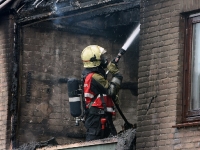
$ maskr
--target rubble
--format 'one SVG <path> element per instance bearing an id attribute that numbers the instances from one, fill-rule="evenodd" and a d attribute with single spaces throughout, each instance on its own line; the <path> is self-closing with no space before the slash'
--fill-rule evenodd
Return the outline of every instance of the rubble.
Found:
<path id="1" fill-rule="evenodd" d="M 42 148 L 43 147 L 57 145 L 58 144 L 54 137 L 50 139 L 51 140 L 40 142 L 34 142 L 26 143 L 21 146 L 17 149 L 13 149 L 16 150 L 36 150 L 38 148 Z"/>
<path id="2" fill-rule="evenodd" d="M 118 140 L 116 150 L 135 150 L 136 148 L 136 129 L 129 129 L 123 132 L 119 135 L 118 136 Z"/>
<path id="3" fill-rule="evenodd" d="M 134 128 L 121 132 L 118 136 L 115 136 L 103 139 L 96 140 L 85 142 L 76 143 L 72 144 L 64 145 L 56 145 L 58 144 L 55 139 L 55 138 L 50 139 L 50 140 L 43 142 L 33 142 L 24 144 L 17 149 L 14 150 L 54 150 L 59 149 L 78 148 L 76 147 L 82 148 L 83 146 L 83 148 L 87 146 L 88 147 L 98 145 L 102 145 L 113 144 L 113 147 L 115 147 L 115 150 L 135 150 L 136 148 L 136 129 L 132 129 Z"/>

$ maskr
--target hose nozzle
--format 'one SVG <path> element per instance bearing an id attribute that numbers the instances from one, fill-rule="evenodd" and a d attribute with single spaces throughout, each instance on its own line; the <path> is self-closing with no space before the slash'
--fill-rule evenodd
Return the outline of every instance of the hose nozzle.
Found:
<path id="1" fill-rule="evenodd" d="M 117 64 L 119 61 L 121 57 L 126 51 L 125 50 L 121 48 L 119 51 L 119 52 L 116 57 L 112 60 L 112 64 L 113 63 Z"/>

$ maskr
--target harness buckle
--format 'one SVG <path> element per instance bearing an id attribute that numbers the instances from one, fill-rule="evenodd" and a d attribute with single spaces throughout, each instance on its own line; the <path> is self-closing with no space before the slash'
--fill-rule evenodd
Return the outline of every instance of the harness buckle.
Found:
<path id="1" fill-rule="evenodd" d="M 99 109 L 98 114 L 103 115 L 105 114 L 105 111 L 101 109 Z"/>

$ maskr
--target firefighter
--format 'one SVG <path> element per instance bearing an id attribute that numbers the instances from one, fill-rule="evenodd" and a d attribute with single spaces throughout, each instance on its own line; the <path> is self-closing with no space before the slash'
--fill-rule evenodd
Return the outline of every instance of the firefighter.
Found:
<path id="1" fill-rule="evenodd" d="M 114 105 L 113 100 L 117 100 L 117 96 L 123 77 L 119 74 L 119 70 L 115 64 L 110 62 L 109 65 L 107 60 L 104 55 L 107 51 L 105 49 L 97 45 L 89 45 L 83 50 L 81 54 L 81 58 L 83 62 L 84 68 L 82 75 L 84 86 L 84 96 L 86 108 L 86 116 L 85 120 L 86 134 L 86 141 L 94 140 L 108 137 L 109 136 L 115 136 L 117 133 L 112 119 L 112 115 L 115 115 Z M 111 83 L 106 78 L 106 73 L 105 71 L 106 67 L 112 75 Z"/>

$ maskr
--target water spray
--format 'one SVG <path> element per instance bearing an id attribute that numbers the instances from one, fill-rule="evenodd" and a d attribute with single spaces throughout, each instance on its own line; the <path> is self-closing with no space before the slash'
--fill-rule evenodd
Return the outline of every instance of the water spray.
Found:
<path id="1" fill-rule="evenodd" d="M 126 41 L 124 45 L 122 47 L 117 55 L 111 62 L 117 64 L 120 59 L 122 55 L 124 55 L 127 50 L 131 44 L 135 39 L 139 33 L 140 31 L 140 24 L 138 24 L 138 25 L 133 31 L 129 37 Z M 110 72 L 108 71 L 105 73 L 107 74 Z"/>
<path id="2" fill-rule="evenodd" d="M 135 31 L 134 29 L 130 36 L 126 41 L 122 47 L 117 55 L 117 56 L 112 62 L 116 64 L 117 64 L 122 55 L 124 55 L 126 51 L 134 40 L 139 33 L 140 31 L 140 23 L 135 29 Z"/>
<path id="3" fill-rule="evenodd" d="M 140 31 L 140 24 L 135 28 L 137 29 L 133 30 L 132 34 L 130 36 L 122 47 L 122 49 L 127 50 L 130 45 L 134 40 L 139 33 Z"/>

